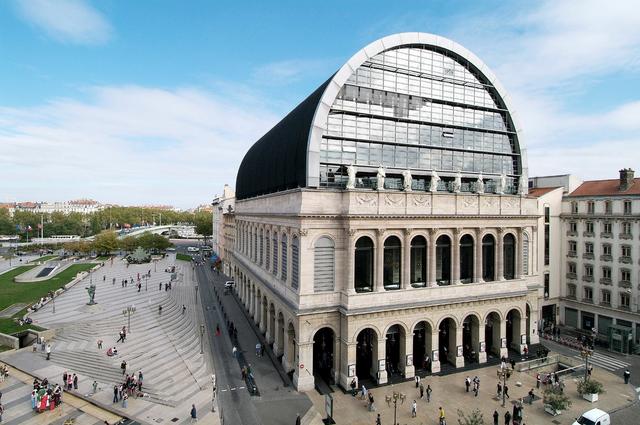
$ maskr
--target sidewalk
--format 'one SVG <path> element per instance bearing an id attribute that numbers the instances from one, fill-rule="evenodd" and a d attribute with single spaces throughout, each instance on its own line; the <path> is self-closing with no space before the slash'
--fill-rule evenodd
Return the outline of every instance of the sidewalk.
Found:
<path id="1" fill-rule="evenodd" d="M 338 424 L 361 425 L 374 425 L 377 413 L 381 414 L 382 424 L 393 424 L 393 401 L 388 406 L 384 397 L 391 396 L 394 391 L 406 394 L 405 403 L 398 402 L 398 424 L 438 424 L 438 407 L 443 406 L 448 424 L 456 424 L 458 418 L 457 411 L 461 410 L 467 414 L 476 408 L 481 411 L 486 424 L 493 423 L 493 413 L 496 409 L 500 416 L 500 424 L 504 424 L 504 415 L 507 410 L 512 411 L 514 401 L 527 396 L 528 391 L 533 388 L 536 398 L 532 405 L 524 404 L 524 422 L 529 425 L 554 423 L 559 424 L 571 424 L 575 417 L 592 408 L 596 407 L 609 412 L 632 404 L 635 400 L 635 393 L 632 387 L 624 384 L 621 378 L 598 368 L 594 369 L 592 377 L 603 383 L 606 391 L 596 403 L 590 403 L 579 396 L 576 388 L 577 378 L 567 377 L 565 392 L 573 403 L 569 409 L 558 416 L 554 417 L 544 412 L 542 400 L 543 387 L 536 389 L 536 371 L 522 372 L 515 372 L 507 382 L 510 398 L 504 408 L 500 405 L 502 400 L 496 398 L 497 367 L 491 366 L 480 369 L 443 376 L 426 377 L 421 381 L 425 388 L 430 385 L 433 390 L 430 403 L 419 399 L 419 392 L 413 381 L 372 389 L 377 411 L 368 412 L 365 401 L 340 392 L 334 392 L 334 419 Z M 465 391 L 464 380 L 467 375 L 472 379 L 477 375 L 481 383 L 478 397 Z M 324 412 L 324 397 L 316 392 L 308 392 L 318 412 Z M 411 418 L 411 403 L 417 399 L 417 418 Z"/>

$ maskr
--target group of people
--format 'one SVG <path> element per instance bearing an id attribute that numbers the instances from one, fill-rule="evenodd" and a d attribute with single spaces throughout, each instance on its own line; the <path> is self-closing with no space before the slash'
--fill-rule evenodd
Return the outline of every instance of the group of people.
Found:
<path id="1" fill-rule="evenodd" d="M 5 380 L 9 375 L 9 371 L 8 366 L 3 364 L 4 365 L 0 365 L 0 382 L 4 382 Z"/>
<path id="2" fill-rule="evenodd" d="M 125 408 L 128 406 L 128 398 L 133 395 L 140 397 L 145 395 L 142 391 L 143 383 L 143 374 L 141 370 L 137 374 L 133 373 L 131 375 L 127 374 L 125 379 L 122 383 L 114 385 L 113 390 L 113 403 L 122 402 L 122 407 Z M 126 362 L 123 370 L 124 372 L 126 369 Z"/>
<path id="3" fill-rule="evenodd" d="M 73 390 L 71 389 L 77 390 L 78 388 L 78 377 L 75 373 L 71 374 L 70 372 L 66 371 L 65 371 L 62 378 L 63 386 L 65 386 L 66 391 L 67 390 Z"/>
<path id="4" fill-rule="evenodd" d="M 473 387 L 473 391 L 475 396 L 477 397 L 479 392 L 480 384 L 480 380 L 478 376 L 476 375 L 472 380 L 468 375 L 465 379 L 465 384 L 466 392 L 470 392 L 470 388 Z"/>
<path id="5" fill-rule="evenodd" d="M 504 414 L 504 425 L 524 425 L 523 420 L 523 400 L 518 400 L 520 401 L 515 402 L 511 413 L 508 409 Z M 500 415 L 497 410 L 494 410 L 493 417 L 493 425 L 499 425 Z"/>
<path id="6" fill-rule="evenodd" d="M 64 390 L 57 384 L 51 385 L 46 378 L 41 382 L 35 379 L 33 383 L 33 389 L 31 393 L 31 406 L 34 411 L 41 413 L 47 410 L 52 410 L 62 403 L 62 395 Z"/>

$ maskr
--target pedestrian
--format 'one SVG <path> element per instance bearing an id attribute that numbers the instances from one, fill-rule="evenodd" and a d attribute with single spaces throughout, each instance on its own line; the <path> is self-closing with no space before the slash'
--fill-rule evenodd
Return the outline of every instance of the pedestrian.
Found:
<path id="1" fill-rule="evenodd" d="M 471 381 L 469 377 L 470 376 L 466 376 L 464 384 L 465 382 L 466 392 L 468 393 L 470 388 L 471 382 Z"/>
<path id="2" fill-rule="evenodd" d="M 66 385 L 68 374 L 68 373 L 66 370 L 63 374 L 63 385 Z"/>
<path id="3" fill-rule="evenodd" d="M 356 389 L 357 385 L 355 378 L 353 378 L 350 384 L 352 395 L 353 396 L 355 397 L 356 393 Z"/>
<path id="4" fill-rule="evenodd" d="M 120 342 L 124 342 L 125 338 L 125 336 L 123 332 L 124 331 L 119 331 L 119 338 L 116 342 L 116 343 Z"/>
<path id="5" fill-rule="evenodd" d="M 534 396 L 534 391 L 535 390 L 531 389 L 528 394 L 529 396 L 529 403 L 531 406 L 534 399 L 535 395 Z"/>
<path id="6" fill-rule="evenodd" d="M 263 357 L 264 356 L 265 346 L 263 345 L 261 345 L 260 353 L 260 357 Z"/>
<path id="7" fill-rule="evenodd" d="M 505 383 L 504 387 L 503 392 L 504 390 L 504 395 L 506 398 L 510 398 L 508 392 L 508 387 Z"/>
<path id="8" fill-rule="evenodd" d="M 4 412 L 4 407 L 0 402 L 0 422 L 2 422 L 2 416 Z"/>
<path id="9" fill-rule="evenodd" d="M 363 400 L 367 398 L 367 390 L 364 384 L 362 384 L 361 391 L 361 399 L 363 399 Z"/>
<path id="10" fill-rule="evenodd" d="M 74 390 L 77 390 L 78 388 L 78 378 L 76 374 L 74 372 L 73 377 L 73 386 Z"/>
<path id="11" fill-rule="evenodd" d="M 475 382 L 473 384 L 473 388 L 474 396 L 477 397 L 479 392 L 479 383 Z"/>
<path id="12" fill-rule="evenodd" d="M 237 358 L 237 347 L 234 345 L 232 349 L 232 354 L 234 358 Z"/>
<path id="13" fill-rule="evenodd" d="M 114 385 L 113 390 L 113 403 L 117 403 L 118 401 L 118 396 L 119 392 L 118 387 L 117 385 Z"/>
<path id="14" fill-rule="evenodd" d="M 376 418 L 376 422 L 375 425 L 381 425 L 381 418 L 379 413 L 378 413 Z"/>
<path id="15" fill-rule="evenodd" d="M 446 425 L 445 414 L 444 409 L 441 407 L 439 407 L 439 424 L 442 425 Z"/>
<path id="16" fill-rule="evenodd" d="M 624 383 L 627 384 L 629 383 L 630 375 L 630 371 L 627 369 L 626 368 L 623 374 L 624 379 Z"/>
<path id="17" fill-rule="evenodd" d="M 97 342 L 98 349 L 102 349 L 103 347 L 103 340 L 99 339 Z"/>
<path id="18" fill-rule="evenodd" d="M 419 375 L 415 375 L 414 380 L 415 378 L 415 387 L 418 388 L 419 388 L 420 381 L 420 377 Z"/>
<path id="19" fill-rule="evenodd" d="M 182 314 L 184 315 L 186 311 L 186 307 L 183 303 L 182 310 Z"/>
<path id="20" fill-rule="evenodd" d="M 299 412 L 298 414 L 297 412 L 296 417 L 295 425 L 301 425 L 301 418 Z"/>
<path id="21" fill-rule="evenodd" d="M 46 360 L 50 360 L 51 348 L 51 344 L 47 344 L 46 347 Z"/>
<path id="22" fill-rule="evenodd" d="M 92 384 L 92 392 L 94 395 L 97 391 L 97 387 L 98 385 L 97 381 L 94 380 Z"/>
<path id="23" fill-rule="evenodd" d="M 507 410 L 504 416 L 505 425 L 509 425 L 511 421 L 511 413 L 508 411 Z"/>
<path id="24" fill-rule="evenodd" d="M 125 375 L 127 366 L 127 362 L 124 360 L 123 360 L 120 367 L 121 367 L 123 377 Z"/>
<path id="25" fill-rule="evenodd" d="M 414 417 L 414 419 L 417 415 L 417 403 L 415 399 L 412 404 L 411 411 L 412 417 Z"/>
<path id="26" fill-rule="evenodd" d="M 374 402 L 374 397 L 372 393 L 370 392 L 368 393 L 368 397 L 369 411 L 371 411 L 372 412 L 376 410 Z"/>
<path id="27" fill-rule="evenodd" d="M 494 410 L 493 417 L 493 424 L 495 425 L 499 425 L 499 415 L 497 411 L 498 410 Z"/>
<path id="28" fill-rule="evenodd" d="M 426 389 L 426 394 L 427 402 L 430 402 L 430 398 L 431 396 L 432 390 L 429 384 L 428 385 Z"/>
<path id="29" fill-rule="evenodd" d="M 162 284 L 160 281 L 159 286 L 159 291 L 163 290 L 162 289 Z"/>
<path id="30" fill-rule="evenodd" d="M 195 405 L 196 404 L 192 404 L 192 407 L 190 413 L 191 423 L 197 422 L 197 413 Z"/>
<path id="31" fill-rule="evenodd" d="M 127 393 L 125 392 L 122 397 L 122 406 L 123 408 L 127 408 L 128 406 L 128 397 L 129 397 Z"/>
<path id="32" fill-rule="evenodd" d="M 420 383 L 420 388 L 419 386 L 420 394 L 420 399 L 423 399 L 424 397 L 424 387 L 422 383 Z"/>
<path id="33" fill-rule="evenodd" d="M 537 373 L 536 378 L 536 388 L 539 389 L 540 387 L 541 381 L 541 377 L 539 373 Z"/>

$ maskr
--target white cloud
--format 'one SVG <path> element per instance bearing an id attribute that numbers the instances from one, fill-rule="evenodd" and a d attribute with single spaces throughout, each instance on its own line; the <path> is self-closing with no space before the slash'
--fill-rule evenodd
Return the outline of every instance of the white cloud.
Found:
<path id="1" fill-rule="evenodd" d="M 328 76 L 331 74 L 330 66 L 330 62 L 326 60 L 304 59 L 292 59 L 273 62 L 262 65 L 256 68 L 253 73 L 253 78 L 257 83 L 269 85 L 277 85 L 286 84 L 299 81 L 301 79 L 320 74 Z"/>
<path id="2" fill-rule="evenodd" d="M 192 88 L 169 90 L 137 86 L 95 87 L 88 90 L 89 101 L 58 99 L 36 108 L 0 108 L 0 144 L 3 148 L 0 154 L 0 192 L 8 199 L 35 199 L 39 200 L 70 199 L 89 196 L 107 202 L 130 203 L 166 203 L 188 208 L 206 201 L 226 182 L 234 186 L 237 167 L 249 146 L 276 122 L 276 117 L 263 109 L 220 98 L 210 92 Z"/>
<path id="3" fill-rule="evenodd" d="M 112 27 L 101 13 L 84 0 L 17 0 L 18 11 L 30 23 L 43 30 L 50 36 L 59 41 L 81 44 L 103 44 L 112 36 Z"/>

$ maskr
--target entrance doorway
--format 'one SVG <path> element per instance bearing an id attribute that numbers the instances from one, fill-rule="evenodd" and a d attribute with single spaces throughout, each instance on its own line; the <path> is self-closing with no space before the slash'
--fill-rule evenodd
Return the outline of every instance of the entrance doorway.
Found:
<path id="1" fill-rule="evenodd" d="M 401 373 L 401 347 L 404 343 L 404 336 L 401 327 L 397 324 L 390 327 L 386 335 L 386 369 L 389 374 L 397 374 Z"/>
<path id="2" fill-rule="evenodd" d="M 320 379 L 329 385 L 334 384 L 333 368 L 334 366 L 334 349 L 335 339 L 333 330 L 327 326 L 317 331 L 314 337 L 313 354 L 313 371 L 316 382 Z"/>
<path id="3" fill-rule="evenodd" d="M 367 328 L 361 331 L 357 336 L 356 355 L 356 374 L 359 381 L 376 378 L 377 368 L 377 349 L 378 341 L 376 332 L 373 329 Z"/>
<path id="4" fill-rule="evenodd" d="M 431 355 L 432 345 L 431 347 L 432 330 L 431 325 L 425 321 L 420 321 L 415 327 L 413 333 L 413 358 L 415 369 L 428 372 L 431 371 Z"/>

